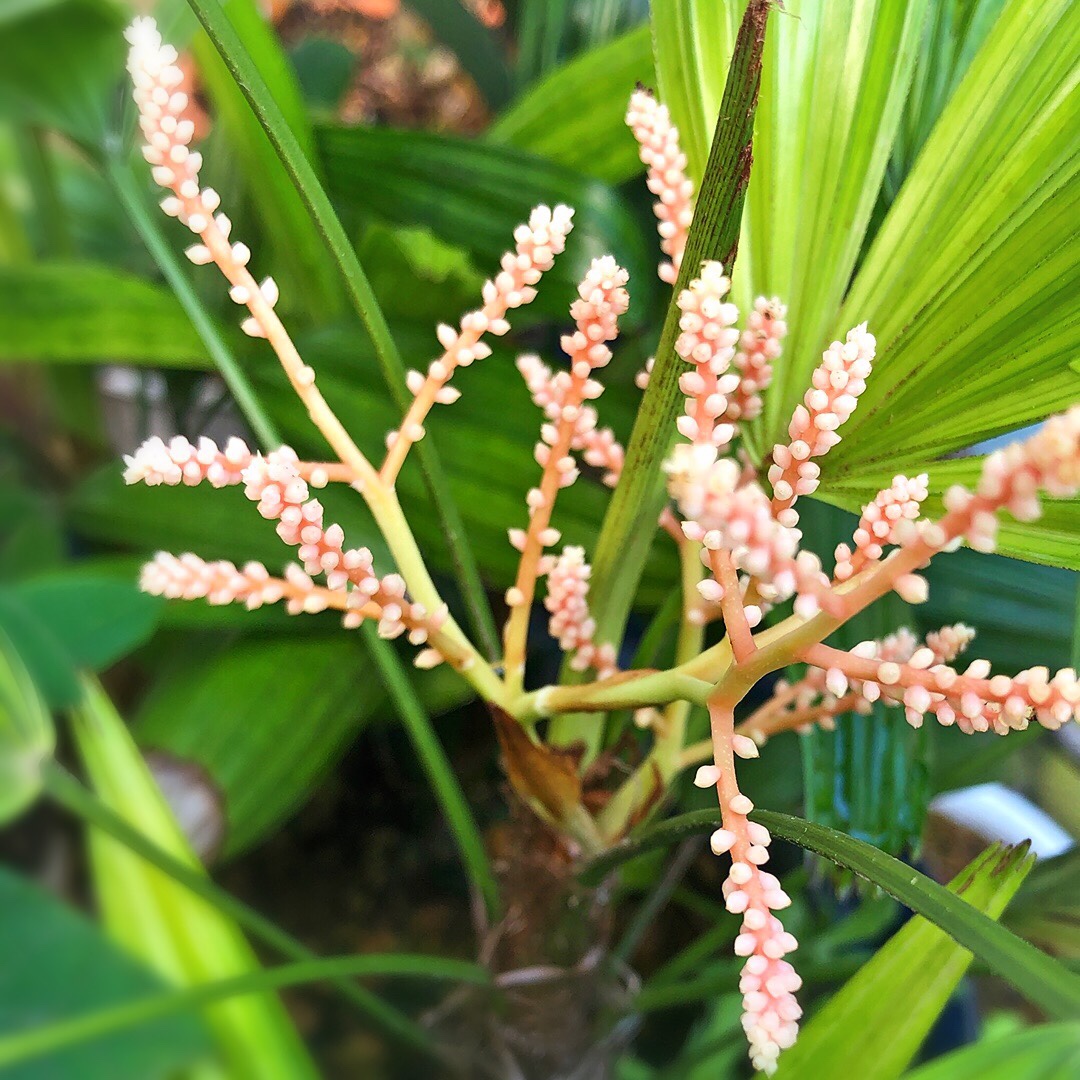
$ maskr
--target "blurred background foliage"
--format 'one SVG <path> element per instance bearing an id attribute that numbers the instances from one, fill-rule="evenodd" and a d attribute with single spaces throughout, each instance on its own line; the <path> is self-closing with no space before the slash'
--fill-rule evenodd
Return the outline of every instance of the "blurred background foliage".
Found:
<path id="1" fill-rule="evenodd" d="M 418 951 L 471 957 L 468 898 L 454 843 L 364 638 L 338 633 L 334 618 L 162 604 L 136 590 L 138 565 L 158 548 L 281 565 L 281 543 L 237 491 L 124 488 L 116 458 L 150 434 L 248 433 L 213 351 L 231 353 L 289 444 L 318 459 L 321 449 L 276 363 L 237 330 L 222 289 L 178 260 L 182 229 L 154 213 L 148 175 L 133 150 L 120 34 L 133 9 L 121 0 L 8 0 L 0 5 L 0 456 L 0 701 L 34 725 L 10 735 L 20 762 L 50 757 L 49 712 L 76 711 L 61 731 L 61 758 L 80 764 L 101 801 L 188 867 L 207 861 L 220 881 L 324 952 Z M 980 449 L 1079 397 L 1069 359 L 1080 336 L 1076 58 L 1076 9 L 1001 0 L 847 0 L 821 9 L 791 0 L 772 17 L 736 291 L 777 293 L 791 305 L 792 338 L 751 449 L 771 444 L 830 334 L 867 317 L 887 357 L 804 520 L 810 547 L 825 555 L 852 530 L 852 513 L 897 470 L 930 472 L 934 493 L 973 474 Z M 643 171 L 621 117 L 634 83 L 656 86 L 680 125 L 692 172 L 699 179 L 742 5 L 670 0 L 645 0 L 229 0 L 224 9 L 341 218 L 409 366 L 422 366 L 436 348 L 432 326 L 466 311 L 531 205 L 563 200 L 578 211 L 570 246 L 513 337 L 468 375 L 461 402 L 429 425 L 485 583 L 497 597 L 516 565 L 505 538 L 530 474 L 537 421 L 512 360 L 514 349 L 554 350 L 572 288 L 590 258 L 611 250 L 630 271 L 633 302 L 602 416 L 625 440 L 639 396 L 632 378 L 650 352 L 666 306 Z M 70 900 L 95 896 L 104 934 L 16 874 L 0 874 L 0 935 L 13 962 L 0 988 L 0 1033 L 170 988 L 259 971 L 238 924 L 99 834 L 85 853 L 68 825 L 39 805 L 2 842 L 8 861 Z M 934 794 L 993 780 L 1025 795 L 1075 836 L 1080 744 L 1073 733 L 961 737 L 873 717 L 844 719 L 836 732 L 782 737 L 744 771 L 748 793 L 771 810 L 798 811 L 952 878 L 992 835 L 924 822 Z M 364 450 L 378 449 L 395 409 L 331 258 L 285 168 L 216 49 L 182 0 L 158 0 L 152 10 L 190 65 L 209 179 L 282 295 L 281 308 L 328 398 Z M 975 1038 L 971 989 L 953 995 L 972 957 L 918 917 L 900 928 L 900 907 L 788 851 L 809 1002 L 823 1000 L 891 939 L 813 1022 L 784 1076 L 848 1068 L 829 1031 L 906 1029 L 892 1057 L 853 1041 L 843 1048 L 858 1075 L 900 1076 L 952 998 L 926 1054 Z M 406 1026 L 366 1002 L 363 1020 L 328 992 L 290 993 L 291 1024 L 269 993 L 167 1017 L 13 1069 L 17 1076 L 370 1076 L 415 1075 Z M 719 916 L 717 870 L 693 850 L 677 867 L 657 851 L 627 865 L 617 901 L 629 959 L 645 977 L 638 1042 L 618 1067 L 623 1078 L 741 1075 L 732 924 Z M 960 620 L 979 630 L 977 652 L 1006 670 L 1070 662 L 1076 613 L 1076 503 L 1063 503 L 1036 525 L 1002 527 L 1002 556 L 958 552 L 933 567 L 928 605 L 869 612 L 851 642 L 903 623 L 922 631 Z M 1018 932 L 1073 963 L 1080 957 L 1075 856 L 1037 866 L 1000 852 L 954 886 L 982 909 Z M 1068 1022 L 1032 1032 L 1033 1011 L 978 975 L 982 1014 L 998 1012 L 974 1046 L 912 1075 L 1075 1076 L 1080 1035 Z M 450 674 L 408 674 L 493 848 L 504 825 L 501 779 L 485 714 Z M 677 580 L 676 561 L 657 543 L 647 564 L 626 643 L 670 658 L 675 636 L 661 611 Z M 399 483 L 423 550 L 452 593 L 450 553 L 414 462 Z M 609 495 L 594 476 L 564 493 L 559 524 L 567 543 L 593 544 Z M 360 501 L 326 492 L 334 518 L 387 562 Z M 384 987 L 392 1005 L 413 1013 L 434 997 L 400 978 Z M 36 795 L 34 763 L 2 796 L 10 812 Z M 1026 836 L 1028 804 L 1002 802 L 1008 840 Z M 895 988 L 918 985 L 934 963 L 936 992 L 900 1008 Z M 553 644 L 533 659 L 552 678 L 560 661 Z M 704 806 L 698 791 L 678 792 L 680 810 Z M 679 917 L 633 920 L 662 906 Z"/>

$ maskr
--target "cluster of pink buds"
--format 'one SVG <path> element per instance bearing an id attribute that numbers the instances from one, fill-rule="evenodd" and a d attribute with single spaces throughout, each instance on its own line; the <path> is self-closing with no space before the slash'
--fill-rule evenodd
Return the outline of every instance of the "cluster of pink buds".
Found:
<path id="1" fill-rule="evenodd" d="M 768 860 L 771 836 L 765 827 L 748 819 L 754 803 L 738 790 L 730 763 L 726 770 L 714 764 L 699 767 L 694 783 L 701 788 L 716 787 L 720 796 L 723 824 L 710 837 L 711 850 L 718 856 L 730 854 L 732 862 L 722 889 L 728 911 L 743 916 L 742 927 L 733 947 L 736 955 L 747 958 L 739 981 L 744 1007 L 742 1022 L 749 1043 L 751 1063 L 756 1068 L 772 1074 L 781 1051 L 795 1044 L 802 1010 L 794 996 L 802 981 L 785 957 L 796 949 L 799 942 L 787 931 L 774 913 L 791 905 L 776 876 L 761 869 Z"/>
<path id="2" fill-rule="evenodd" d="M 409 446 L 424 437 L 423 420 L 434 403 L 449 404 L 457 399 L 459 392 L 447 384 L 458 367 L 466 367 L 490 354 L 490 347 L 480 339 L 487 333 L 500 337 L 509 331 L 508 312 L 529 303 L 536 297 L 536 286 L 542 275 L 553 266 L 555 257 L 563 252 L 567 236 L 572 228 L 573 210 L 561 204 L 555 207 L 539 206 L 532 211 L 528 223 L 520 225 L 514 231 L 515 251 L 503 254 L 500 272 L 482 287 L 483 307 L 463 316 L 458 331 L 446 324 L 438 325 L 437 336 L 444 353 L 430 364 L 426 376 L 414 370 L 408 373 L 407 384 L 415 399 L 399 429 L 387 435 L 388 454 L 382 472 L 390 481 L 397 475 Z"/>
<path id="3" fill-rule="evenodd" d="M 989 662 L 976 658 L 962 673 L 939 659 L 940 654 L 928 645 L 916 650 L 906 662 L 881 658 L 876 642 L 864 642 L 847 654 L 820 644 L 807 649 L 803 658 L 818 665 L 828 664 L 829 674 L 838 681 L 845 678 L 866 701 L 880 700 L 903 706 L 909 724 L 920 727 L 926 714 L 932 714 L 943 727 L 955 725 L 965 733 L 993 731 L 999 734 L 1025 729 L 1032 715 L 1043 726 L 1053 731 L 1072 719 L 1080 719 L 1080 685 L 1073 669 L 1062 669 L 1051 677 L 1047 668 L 1039 667 L 1024 671 L 1013 677 L 991 674 Z"/>
<path id="4" fill-rule="evenodd" d="M 762 394 L 772 381 L 772 365 L 781 353 L 781 341 L 787 335 L 786 308 L 778 298 L 757 297 L 753 311 L 749 315 L 733 362 L 741 377 L 740 382 L 734 393 L 730 395 L 725 419 L 732 423 L 753 420 L 760 415 L 762 408 Z"/>
<path id="5" fill-rule="evenodd" d="M 810 666 L 802 678 L 793 683 L 781 679 L 774 685 L 772 697 L 740 725 L 740 732 L 761 747 L 773 733 L 791 730 L 804 734 L 815 725 L 831 731 L 838 717 L 849 712 L 869 714 L 878 699 L 887 704 L 903 704 L 902 699 L 890 694 L 882 694 L 876 685 L 864 694 L 865 683 L 852 679 L 839 667 L 822 668 Z M 922 643 L 908 628 L 902 628 L 878 641 L 862 642 L 853 653 L 873 658 L 880 663 L 906 664 L 918 655 L 917 663 L 949 664 L 966 649 L 974 638 L 974 630 L 963 624 L 955 624 L 928 633 Z M 915 726 L 922 722 L 920 713 Z"/>
<path id="6" fill-rule="evenodd" d="M 129 484 L 139 482 L 152 486 L 161 485 L 175 486 L 180 484 L 195 486 L 205 481 L 218 488 L 240 483 L 243 470 L 251 463 L 252 452 L 240 438 L 229 438 L 223 450 L 211 439 L 202 436 L 195 445 L 183 436 L 175 436 L 167 443 L 156 435 L 143 443 L 134 453 L 124 458 L 125 466 L 124 481 Z"/>
<path id="7" fill-rule="evenodd" d="M 349 628 L 359 625 L 361 614 L 378 617 L 378 610 L 371 604 L 365 612 L 347 609 L 356 607 L 354 595 L 316 585 L 312 578 L 297 564 L 286 565 L 283 578 L 274 578 L 261 562 L 248 562 L 241 568 L 226 560 L 208 562 L 191 553 L 176 556 L 160 551 L 141 571 L 140 586 L 144 592 L 173 599 L 204 599 L 211 605 L 243 604 L 250 610 L 283 601 L 289 614 L 314 614 L 335 607 L 343 609 L 343 624 Z"/>
<path id="8" fill-rule="evenodd" d="M 738 307 L 724 300 L 730 289 L 730 281 L 719 262 L 712 261 L 704 263 L 701 273 L 676 299 L 682 315 L 679 324 L 681 332 L 675 343 L 675 351 L 680 357 L 694 365 L 694 369 L 681 375 L 679 385 L 686 397 L 685 414 L 677 420 L 678 431 L 691 442 L 712 446 L 720 450 L 729 444 L 735 433 L 734 424 L 716 422 L 728 412 L 728 396 L 739 387 L 740 377 L 735 373 L 727 373 L 740 335 L 733 327 L 738 318 Z"/>
<path id="9" fill-rule="evenodd" d="M 773 504 L 777 519 L 783 524 L 793 528 L 798 522 L 798 513 L 792 505 L 799 496 L 812 494 L 819 485 L 820 468 L 811 458 L 822 456 L 841 441 L 836 431 L 852 414 L 869 376 L 877 342 L 863 324 L 849 331 L 845 343 L 834 342 L 823 355 L 822 362 L 812 375 L 812 388 L 806 392 L 803 404 L 796 408 L 789 426 L 789 444 L 775 446 L 768 477 L 773 489 Z"/>
<path id="10" fill-rule="evenodd" d="M 1080 404 L 1065 413 L 1052 417 L 1028 440 L 1012 444 L 989 455 L 985 461 L 977 490 L 974 494 L 958 484 L 946 491 L 945 504 L 950 516 L 942 523 L 947 540 L 960 535 L 976 550 L 993 551 L 996 545 L 997 527 L 996 510 L 1005 509 L 1019 521 L 1037 520 L 1041 512 L 1038 494 L 1041 489 L 1056 497 L 1072 497 L 1080 487 L 1080 466 L 1077 461 L 1076 448 L 1080 438 Z M 949 526 L 958 522 L 962 528 L 955 532 Z"/>
<path id="11" fill-rule="evenodd" d="M 899 544 L 902 538 L 903 523 L 918 520 L 922 504 L 928 496 L 928 475 L 924 473 L 912 478 L 899 475 L 894 478 L 890 487 L 882 490 L 864 509 L 853 539 L 854 548 L 845 544 L 838 545 L 835 552 L 836 564 L 834 574 L 837 581 L 845 581 L 859 571 L 869 562 L 881 560 L 884 546 Z"/>
<path id="12" fill-rule="evenodd" d="M 135 18 L 125 35 L 129 43 L 128 68 L 134 87 L 133 96 L 139 108 L 139 124 L 146 141 L 142 154 L 153 167 L 154 181 L 172 192 L 161 204 L 164 211 L 186 225 L 202 242 L 189 248 L 186 255 L 196 266 L 216 262 L 231 283 L 230 296 L 236 303 L 251 308 L 251 315 L 242 322 L 242 329 L 251 336 L 268 337 L 266 316 L 278 302 L 278 287 L 271 277 L 257 285 L 246 270 L 251 251 L 242 243 L 229 244 L 231 221 L 223 214 L 217 213 L 221 198 L 212 188 L 200 188 L 201 153 L 188 150 L 194 134 L 194 123 L 184 116 L 189 104 L 188 95 L 179 89 L 184 79 L 175 48 L 164 44 L 153 18 Z"/>
<path id="13" fill-rule="evenodd" d="M 680 148 L 678 130 L 671 122 L 669 111 L 646 89 L 640 88 L 631 97 L 625 120 L 639 144 L 639 156 L 647 168 L 647 182 L 649 189 L 657 198 L 654 209 L 657 218 L 662 250 L 671 260 L 660 265 L 658 272 L 661 279 L 669 284 L 675 284 L 685 247 L 687 234 L 693 215 L 693 185 L 686 174 L 687 158 Z"/>
<path id="14" fill-rule="evenodd" d="M 590 614 L 587 598 L 591 568 L 585 561 L 583 548 L 579 546 L 567 546 L 551 567 L 547 579 L 548 590 L 544 603 L 550 613 L 549 632 L 557 639 L 562 650 L 573 655 L 570 666 L 576 670 L 596 669 L 597 677 L 602 679 L 614 674 L 617 669 L 614 647 L 610 644 L 596 645 L 594 639 L 596 625 Z"/>

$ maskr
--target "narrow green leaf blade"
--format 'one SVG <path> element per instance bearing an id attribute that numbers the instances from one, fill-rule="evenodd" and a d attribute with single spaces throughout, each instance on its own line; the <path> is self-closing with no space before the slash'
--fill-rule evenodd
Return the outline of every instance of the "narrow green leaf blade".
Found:
<path id="1" fill-rule="evenodd" d="M 825 1005 L 801 1031 L 796 1045 L 782 1055 L 776 1076 L 783 1077 L 856 1074 L 869 1080 L 896 1080 L 917 1052 L 971 962 L 973 956 L 932 923 L 917 915 L 895 934 Z M 1034 860 L 1024 848 L 992 848 L 981 854 L 947 886 L 975 910 L 996 920 L 1022 883 Z"/>
<path id="2" fill-rule="evenodd" d="M 1080 976 L 982 915 L 926 876 L 868 844 L 825 827 L 783 814 L 758 810 L 754 815 L 771 833 L 825 857 L 871 882 L 945 931 L 1050 1016 L 1065 1019 L 1080 1015 Z M 647 831 L 634 840 L 624 841 L 586 866 L 580 875 L 585 883 L 595 883 L 626 860 L 719 825 L 719 813 L 713 810 L 683 814 Z"/>
<path id="3" fill-rule="evenodd" d="M 93 832 L 90 837 L 91 860 L 102 917 L 112 937 L 175 984 L 191 986 L 210 980 L 243 976 L 259 970 L 253 951 L 234 922 L 106 836 Z M 101 798 L 171 854 L 197 868 L 198 864 L 124 725 L 99 686 L 86 681 L 84 703 L 72 714 L 72 728 L 81 757 Z M 318 1075 L 280 1001 L 272 995 L 264 994 L 215 1005 L 205 1013 L 222 1059 L 236 1076 L 285 1075 L 299 1079 Z"/>
<path id="4" fill-rule="evenodd" d="M 1040 1025 L 1004 1036 L 985 1039 L 975 1045 L 957 1050 L 907 1074 L 904 1080 L 1013 1080 L 1022 1076 L 1026 1080 L 1070 1080 L 1080 1073 L 1080 1022 Z"/>

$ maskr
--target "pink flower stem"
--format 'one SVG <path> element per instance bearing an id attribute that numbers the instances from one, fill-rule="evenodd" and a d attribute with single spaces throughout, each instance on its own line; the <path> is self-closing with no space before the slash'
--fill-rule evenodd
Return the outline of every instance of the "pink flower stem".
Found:
<path id="1" fill-rule="evenodd" d="M 710 551 L 710 565 L 717 582 L 722 586 L 724 593 L 720 602 L 728 635 L 731 640 L 733 654 L 737 663 L 743 663 L 749 660 L 757 650 L 745 612 L 737 574 L 729 552 L 722 550 Z"/>
<path id="2" fill-rule="evenodd" d="M 545 548 L 541 535 L 549 526 L 561 478 L 557 464 L 569 454 L 575 426 L 573 419 L 560 419 L 555 442 L 551 446 L 539 487 L 541 496 L 530 517 L 515 583 L 510 592 L 513 601 L 504 631 L 504 647 L 505 683 L 510 696 L 521 693 L 524 681 L 525 653 L 530 611 L 535 594 L 539 564 Z M 585 380 L 572 375 L 575 385 L 584 386 Z"/>

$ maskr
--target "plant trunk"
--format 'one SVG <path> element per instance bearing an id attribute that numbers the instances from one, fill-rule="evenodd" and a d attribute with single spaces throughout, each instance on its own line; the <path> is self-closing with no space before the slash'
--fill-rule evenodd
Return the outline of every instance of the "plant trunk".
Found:
<path id="1" fill-rule="evenodd" d="M 614 1064 L 635 1034 L 639 1022 L 631 1010 L 637 976 L 610 957 L 611 907 L 608 887 L 587 889 L 576 882 L 573 842 L 557 833 L 512 796 L 512 817 L 496 838 L 495 866 L 507 912 L 499 924 L 488 929 L 481 947 L 481 961 L 493 971 L 498 992 L 463 992 L 444 1003 L 436 1029 L 461 1076 L 522 1080 L 602 1080 L 613 1075 Z"/>

